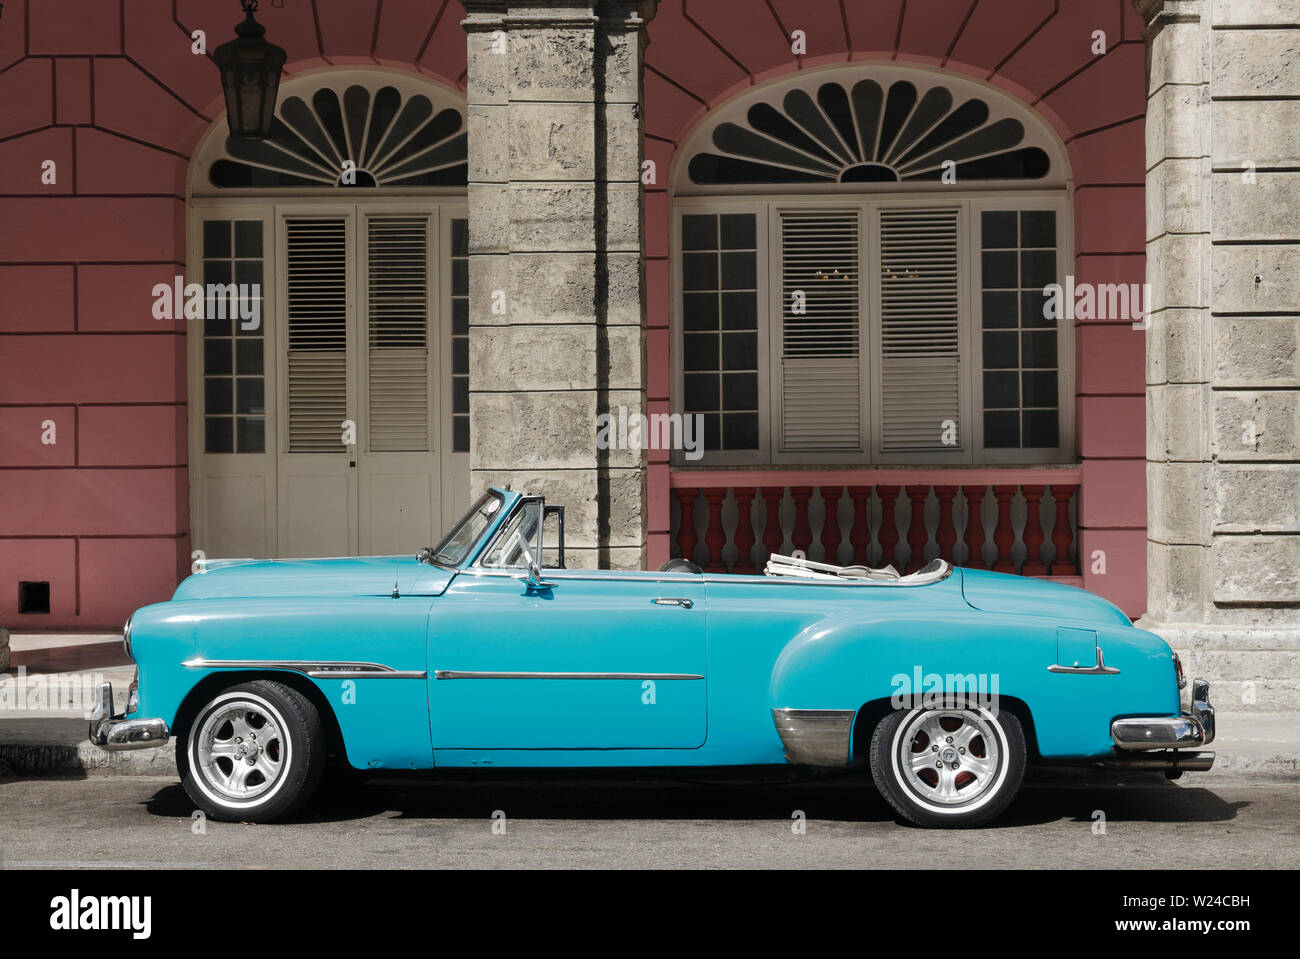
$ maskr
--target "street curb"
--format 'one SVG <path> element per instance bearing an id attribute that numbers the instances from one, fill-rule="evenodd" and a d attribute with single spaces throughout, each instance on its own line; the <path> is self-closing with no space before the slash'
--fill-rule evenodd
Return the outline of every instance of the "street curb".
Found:
<path id="1" fill-rule="evenodd" d="M 107 752 L 85 740 L 76 744 L 44 743 L 0 743 L 0 779 L 7 777 L 72 777 L 130 775 L 179 777 L 175 760 L 175 751 L 170 744 L 150 749 Z"/>

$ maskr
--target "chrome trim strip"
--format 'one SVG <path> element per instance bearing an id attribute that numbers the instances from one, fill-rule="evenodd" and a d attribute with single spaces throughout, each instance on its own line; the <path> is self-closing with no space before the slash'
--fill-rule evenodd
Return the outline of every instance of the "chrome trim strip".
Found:
<path id="1" fill-rule="evenodd" d="M 850 762 L 849 750 L 855 710 L 817 710 L 774 708 L 772 714 L 775 726 L 785 748 L 785 756 L 788 762 L 798 765 L 827 766 L 843 766 Z"/>
<path id="2" fill-rule="evenodd" d="M 256 669 L 282 669 L 302 673 L 312 678 L 347 679 L 369 678 L 392 679 L 426 679 L 427 673 L 423 670 L 397 670 L 381 664 L 362 662 L 340 661 L 287 661 L 265 660 L 209 660 L 201 658 L 195 658 L 182 663 L 187 668 Z"/>
<path id="3" fill-rule="evenodd" d="M 614 577 L 585 575 L 575 570 L 561 570 L 547 567 L 543 572 L 552 581 L 625 582 L 675 584 L 679 587 L 702 583 L 712 583 L 732 585 L 767 585 L 793 587 L 845 587 L 886 586 L 898 588 L 920 588 L 936 584 L 942 580 L 911 583 L 844 578 L 818 580 L 793 577 L 765 576 L 758 574 L 677 574 L 670 578 L 651 575 Z M 478 577 L 523 579 L 526 574 L 521 569 L 510 572 L 474 567 L 459 570 L 460 575 Z M 951 572 L 944 579 L 951 578 Z"/>
<path id="4" fill-rule="evenodd" d="M 1114 675 L 1122 672 L 1117 668 L 1105 666 L 1101 646 L 1096 646 L 1097 660 L 1095 665 L 1087 667 L 1052 665 L 1047 666 L 1048 672 L 1068 674 L 1097 675 Z"/>
<path id="5" fill-rule="evenodd" d="M 470 679 L 544 679 L 551 680 L 562 679 L 585 680 L 590 679 L 613 680 L 701 680 L 705 678 L 702 674 L 680 673 L 585 672 L 538 672 L 528 671 L 514 672 L 492 671 L 465 671 L 440 669 L 434 671 L 434 679 L 439 680 Z"/>

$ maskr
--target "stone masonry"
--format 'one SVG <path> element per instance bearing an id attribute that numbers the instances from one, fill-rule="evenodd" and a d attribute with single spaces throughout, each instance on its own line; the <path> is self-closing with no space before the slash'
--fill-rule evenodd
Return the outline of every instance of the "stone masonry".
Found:
<path id="1" fill-rule="evenodd" d="M 1300 709 L 1300 98 L 1300 0 L 1135 0 L 1148 26 L 1147 201 L 1147 279 L 1152 285 L 1152 317 L 1147 334 L 1148 610 L 1138 624 L 1159 633 L 1181 651 L 1190 676 L 1209 679 L 1222 709 L 1273 711 Z"/>
<path id="2" fill-rule="evenodd" d="M 597 415 L 624 406 L 631 413 L 645 412 L 641 183 L 642 121 L 640 106 L 644 24 L 654 7 L 635 0 L 529 0 L 469 0 L 467 11 L 470 247 L 470 400 L 472 485 L 476 493 L 494 482 L 565 504 L 568 566 L 642 568 L 645 555 L 645 452 L 597 449 Z"/>

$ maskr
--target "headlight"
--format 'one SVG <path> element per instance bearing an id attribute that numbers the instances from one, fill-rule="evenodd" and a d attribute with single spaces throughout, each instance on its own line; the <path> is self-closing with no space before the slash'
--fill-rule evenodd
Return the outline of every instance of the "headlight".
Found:
<path id="1" fill-rule="evenodd" d="M 127 657 L 133 661 L 131 645 L 131 617 L 128 617 L 123 630 L 123 639 L 124 651 Z"/>
<path id="2" fill-rule="evenodd" d="M 1181 661 L 1177 653 L 1173 653 L 1173 661 L 1178 687 L 1181 691 L 1187 684 L 1186 678 Z"/>

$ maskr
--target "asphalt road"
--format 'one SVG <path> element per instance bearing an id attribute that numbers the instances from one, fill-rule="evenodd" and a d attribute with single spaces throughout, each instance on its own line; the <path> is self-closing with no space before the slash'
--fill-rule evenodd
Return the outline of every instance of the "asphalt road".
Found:
<path id="1" fill-rule="evenodd" d="M 1191 774 L 1178 784 L 1150 778 L 1093 786 L 1069 777 L 1027 785 L 1008 815 L 993 827 L 977 832 L 919 830 L 899 825 L 868 784 L 855 780 L 772 785 L 703 784 L 661 780 L 566 778 L 527 783 L 499 778 L 383 780 L 337 785 L 321 795 L 293 823 L 276 825 L 197 823 L 192 804 L 176 782 L 139 776 L 78 779 L 0 779 L 0 855 L 6 868 L 220 867 L 661 868 L 912 868 L 1296 868 L 1300 858 L 1300 783 L 1197 783 Z M 1093 831 L 1097 810 L 1105 814 L 1105 834 Z"/>

